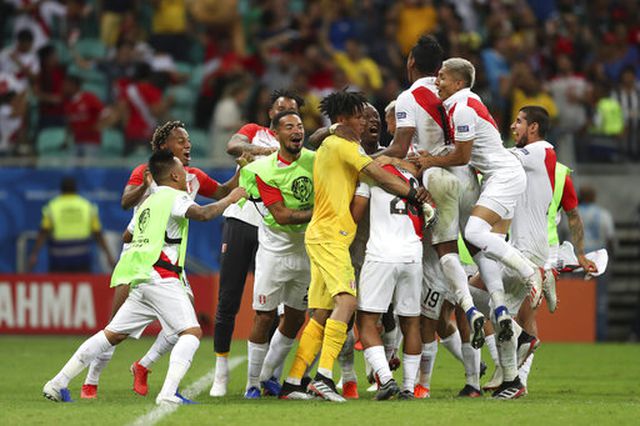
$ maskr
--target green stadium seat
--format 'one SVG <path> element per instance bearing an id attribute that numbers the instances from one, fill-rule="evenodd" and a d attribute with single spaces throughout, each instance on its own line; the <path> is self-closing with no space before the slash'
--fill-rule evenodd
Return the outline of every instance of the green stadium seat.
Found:
<path id="1" fill-rule="evenodd" d="M 58 156 L 67 154 L 69 150 L 65 143 L 67 138 L 66 129 L 63 127 L 50 127 L 42 130 L 38 133 L 36 143 L 37 152 L 39 156 Z"/>
<path id="2" fill-rule="evenodd" d="M 81 56 L 88 59 L 97 59 L 106 57 L 107 50 L 105 46 L 101 40 L 93 38 L 86 38 L 84 39 L 80 39 L 75 46 L 75 51 Z"/>
<path id="3" fill-rule="evenodd" d="M 58 56 L 59 62 L 63 65 L 67 65 L 73 62 L 73 57 L 68 47 L 64 41 L 60 40 L 53 40 L 52 43 L 56 50 Z"/>
<path id="4" fill-rule="evenodd" d="M 184 62 L 177 61 L 176 63 L 175 61 L 176 69 L 179 73 L 184 74 L 188 76 L 191 74 L 193 67 L 191 64 Z"/>
<path id="5" fill-rule="evenodd" d="M 199 92 L 202 82 L 204 75 L 204 69 L 203 65 L 199 65 L 194 67 L 191 74 L 191 77 L 188 84 L 193 89 L 196 97 Z"/>
<path id="6" fill-rule="evenodd" d="M 86 91 L 91 92 L 97 96 L 102 102 L 106 102 L 108 94 L 108 89 L 106 84 L 97 83 L 91 82 L 84 82 L 81 89 Z"/>
<path id="7" fill-rule="evenodd" d="M 102 132 L 102 137 L 101 150 L 104 155 L 114 157 L 121 157 L 123 153 L 124 147 L 124 137 L 121 131 L 114 129 L 104 129 Z"/>
<path id="8" fill-rule="evenodd" d="M 174 120 L 178 120 L 184 122 L 187 126 L 191 125 L 194 121 L 194 110 L 192 106 L 188 107 L 173 106 L 170 111 L 170 118 Z"/>
<path id="9" fill-rule="evenodd" d="M 186 85 L 177 85 L 169 88 L 169 94 L 174 100 L 174 106 L 183 107 L 191 107 L 194 105 L 197 95 L 192 88 Z"/>
<path id="10" fill-rule="evenodd" d="M 210 148 L 210 139 L 206 131 L 199 130 L 195 129 L 189 131 L 190 141 L 192 146 L 191 150 L 191 154 L 192 158 L 199 158 L 208 157 Z"/>

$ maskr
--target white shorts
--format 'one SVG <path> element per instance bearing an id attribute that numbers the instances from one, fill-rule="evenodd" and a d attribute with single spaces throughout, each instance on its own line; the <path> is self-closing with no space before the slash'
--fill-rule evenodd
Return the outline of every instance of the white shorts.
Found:
<path id="1" fill-rule="evenodd" d="M 480 196 L 476 204 L 487 208 L 498 214 L 503 219 L 512 219 L 518 199 L 526 188 L 526 175 L 523 168 L 509 170 L 502 173 L 495 173 L 483 179 Z"/>
<path id="2" fill-rule="evenodd" d="M 455 299 L 449 288 L 440 264 L 438 256 L 434 248 L 425 244 L 423 255 L 423 274 L 422 285 L 421 308 L 421 315 L 430 319 L 436 320 L 439 319 L 444 301 L 446 300 L 455 305 Z"/>
<path id="3" fill-rule="evenodd" d="M 141 284 L 131 290 L 126 300 L 106 328 L 111 332 L 126 334 L 134 338 L 139 338 L 146 326 L 158 318 L 166 335 L 178 334 L 189 328 L 199 327 L 194 308 L 186 289 L 178 279 L 171 278 L 159 280 L 151 284 Z"/>
<path id="4" fill-rule="evenodd" d="M 420 306 L 422 267 L 421 263 L 386 263 L 374 261 L 365 258 L 365 262 L 362 268 L 358 293 L 358 310 L 375 313 L 387 313 L 389 306 L 393 301 L 395 314 L 406 317 L 415 317 L 420 315 Z"/>
<path id="5" fill-rule="evenodd" d="M 305 311 L 307 307 L 307 293 L 311 277 L 309 259 L 303 247 L 302 252 L 283 255 L 278 255 L 259 246 L 256 255 L 253 300 L 253 309 L 257 311 L 275 311 L 281 303 L 294 309 Z"/>
<path id="6" fill-rule="evenodd" d="M 437 219 L 431 226 L 431 244 L 437 244 L 457 240 L 459 232 L 464 229 L 472 210 L 478 199 L 480 191 L 478 181 L 472 169 L 468 166 L 459 166 L 445 169 L 438 167 L 428 169 L 423 176 L 423 184 L 431 195 L 436 205 Z"/>

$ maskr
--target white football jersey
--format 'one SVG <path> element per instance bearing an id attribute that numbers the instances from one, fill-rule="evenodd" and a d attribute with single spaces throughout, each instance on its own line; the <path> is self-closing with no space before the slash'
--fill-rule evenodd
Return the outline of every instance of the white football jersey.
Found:
<path id="1" fill-rule="evenodd" d="M 521 162 L 526 172 L 527 182 L 525 191 L 518 200 L 513 218 L 510 237 L 511 243 L 539 266 L 543 266 L 549 255 L 548 232 L 548 220 L 547 213 L 552 200 L 556 161 L 556 154 L 552 145 L 545 141 L 538 141 L 521 148 L 515 148 L 511 150 Z"/>
<path id="2" fill-rule="evenodd" d="M 412 204 L 408 203 L 406 199 L 390 194 L 380 187 L 372 186 L 360 181 L 357 186 L 355 194 L 369 199 L 369 238 L 366 248 L 366 259 L 374 261 L 390 263 L 405 263 L 422 262 L 422 239 L 424 223 L 421 209 Z M 414 187 L 418 187 L 418 181 L 410 173 L 389 165 L 384 167 L 388 172 L 392 173 L 407 182 Z"/>
<path id="3" fill-rule="evenodd" d="M 395 107 L 396 115 L 396 124 L 397 128 L 406 127 L 416 128 L 408 154 L 417 154 L 419 150 L 426 150 L 429 154 L 439 156 L 447 153 L 454 146 L 445 137 L 445 131 L 450 132 L 448 121 L 445 110 L 437 94 L 437 89 L 435 85 L 435 77 L 425 77 L 415 81 L 410 88 L 404 91 L 398 96 Z"/>
<path id="4" fill-rule="evenodd" d="M 469 164 L 484 175 L 490 175 L 499 171 L 505 171 L 511 169 L 517 169 L 522 167 L 513 154 L 508 151 L 503 145 L 502 140 L 495 121 L 479 97 L 467 87 L 457 92 L 443 102 L 450 118 L 453 129 L 455 141 L 463 142 L 474 140 Z"/>

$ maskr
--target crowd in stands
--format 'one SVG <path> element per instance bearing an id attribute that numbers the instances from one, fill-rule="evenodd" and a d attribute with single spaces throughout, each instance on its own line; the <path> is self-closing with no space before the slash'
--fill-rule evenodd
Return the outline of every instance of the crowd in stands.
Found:
<path id="1" fill-rule="evenodd" d="M 363 91 L 383 116 L 384 107 L 407 86 L 405 64 L 408 51 L 421 33 L 435 34 L 449 56 L 462 56 L 474 62 L 478 73 L 474 91 L 480 94 L 498 122 L 506 141 L 510 137 L 508 128 L 517 110 L 525 104 L 538 104 L 548 109 L 555 123 L 552 141 L 572 140 L 579 161 L 640 161 L 640 5 L 634 0 L 154 0 L 0 0 L 0 22 L 3 48 L 0 53 L 0 155 L 30 155 L 125 156 L 148 151 L 148 141 L 155 126 L 166 119 L 180 119 L 189 126 L 196 157 L 226 159 L 225 145 L 230 136 L 245 122 L 265 123 L 270 90 L 285 88 L 295 89 L 305 99 L 304 122 L 308 134 L 326 122 L 318 110 L 319 100 L 328 92 L 347 87 Z"/>

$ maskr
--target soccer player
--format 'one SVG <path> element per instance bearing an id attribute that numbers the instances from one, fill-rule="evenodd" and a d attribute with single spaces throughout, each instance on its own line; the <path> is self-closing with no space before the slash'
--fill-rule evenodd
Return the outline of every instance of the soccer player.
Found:
<path id="1" fill-rule="evenodd" d="M 297 332 L 304 322 L 307 305 L 307 292 L 310 279 L 309 260 L 304 247 L 304 235 L 307 224 L 311 219 L 313 206 L 313 172 L 314 152 L 303 148 L 304 128 L 300 115 L 294 111 L 282 111 L 273 118 L 272 128 L 280 144 L 280 149 L 269 156 L 256 161 L 245 167 L 242 172 L 241 184 L 254 199 L 261 199 L 267 211 L 259 227 L 258 235 L 259 245 L 256 256 L 255 278 L 253 296 L 254 322 L 248 342 L 248 373 L 245 399 L 255 399 L 260 397 L 260 385 L 264 388 L 266 394 L 278 396 L 280 389 L 279 380 L 273 376 L 276 368 L 282 364 L 294 343 Z M 277 306 L 284 302 L 284 316 L 270 341 L 269 332 L 276 318 Z"/>
<path id="2" fill-rule="evenodd" d="M 470 248 L 492 300 L 494 310 L 492 314 L 496 327 L 498 339 L 505 342 L 513 337 L 511 316 L 506 306 L 505 293 L 500 272 L 500 263 L 513 269 L 523 278 L 523 282 L 531 291 L 531 303 L 537 305 L 540 301 L 544 271 L 524 256 L 515 246 L 508 244 L 505 240 L 518 198 L 524 192 L 526 185 L 526 176 L 522 166 L 515 156 L 504 148 L 495 122 L 478 96 L 471 91 L 475 78 L 475 69 L 470 62 L 462 58 L 451 58 L 444 61 L 436 79 L 438 93 L 450 117 L 454 133 L 454 148 L 444 156 L 423 155 L 416 160 L 423 168 L 459 166 L 469 164 L 484 176 L 481 193 L 464 230 L 464 237 L 474 247 Z"/>
<path id="3" fill-rule="evenodd" d="M 179 121 L 168 121 L 156 129 L 150 143 L 153 152 L 167 150 L 173 153 L 184 165 L 187 176 L 187 192 L 192 199 L 199 195 L 218 200 L 223 198 L 229 194 L 231 190 L 237 186 L 238 174 L 222 185 L 207 175 L 200 169 L 189 166 L 191 158 L 189 135 L 183 123 Z M 127 250 L 133 234 L 135 214 L 139 205 L 158 188 L 151 175 L 147 163 L 138 166 L 134 169 L 123 192 L 121 204 L 124 209 L 134 208 L 134 214 L 123 236 L 123 252 Z M 178 336 L 161 331 L 151 348 L 138 362 L 133 363 L 131 370 L 134 377 L 133 389 L 137 393 L 144 396 L 148 391 L 147 380 L 148 368 L 164 354 L 170 351 L 177 341 Z M 115 346 L 94 359 L 88 370 L 87 376 L 81 390 L 81 398 L 91 399 L 97 397 L 98 383 L 102 371 L 112 358 Z M 125 283 L 111 283 L 115 287 L 112 311 L 112 318 L 124 302 L 129 292 L 129 286 Z M 184 281 L 188 284 L 185 274 Z"/>
<path id="4" fill-rule="evenodd" d="M 107 351 L 130 336 L 138 338 L 147 325 L 158 318 L 168 335 L 179 335 L 178 340 L 173 348 L 165 381 L 156 399 L 157 404 L 182 404 L 192 402 L 177 395 L 178 385 L 190 366 L 192 358 L 199 345 L 202 332 L 197 320 L 194 308 L 186 290 L 186 284 L 182 277 L 187 241 L 189 219 L 204 221 L 210 220 L 221 214 L 225 208 L 246 195 L 244 188 L 236 188 L 226 197 L 218 202 L 202 206 L 197 205 L 188 194 L 187 172 L 183 163 L 168 150 L 159 150 L 152 155 L 149 161 L 149 170 L 159 188 L 142 203 L 135 216 L 135 229 L 129 248 L 123 253 L 114 270 L 111 281 L 118 284 L 125 282 L 132 288 L 129 296 L 107 326 L 83 343 L 56 376 L 44 385 L 43 392 L 45 397 L 54 401 L 71 402 L 68 383 L 85 369 L 98 355 Z"/>
<path id="5" fill-rule="evenodd" d="M 312 317 L 304 329 L 294 363 L 281 391 L 281 397 L 292 399 L 305 393 L 300 385 L 302 376 L 322 348 L 316 377 L 309 385 L 309 390 L 322 398 L 338 403 L 346 400 L 336 392 L 332 376 L 333 365 L 347 337 L 347 325 L 353 314 L 357 304 L 354 272 L 349 253 L 349 247 L 355 235 L 356 226 L 349 208 L 360 172 L 377 183 L 387 191 L 405 198 L 414 203 L 421 203 L 427 199 L 428 193 L 422 188 L 416 189 L 384 170 L 370 158 L 358 144 L 333 135 L 325 139 L 317 152 L 314 167 L 314 213 L 305 235 L 305 244 L 311 265 L 311 281 L 309 289 L 309 308 L 314 310 Z M 321 109 L 335 125 L 342 124 L 351 128 L 360 136 L 364 130 L 363 110 L 367 101 L 363 95 L 355 92 L 339 91 L 329 95 L 322 100 Z"/>
<path id="6" fill-rule="evenodd" d="M 414 386 L 420 363 L 421 351 L 420 324 L 420 306 L 422 287 L 422 239 L 424 219 L 420 208 L 403 198 L 394 195 L 377 186 L 370 186 L 362 180 L 358 185 L 351 209 L 357 223 L 369 206 L 370 232 L 358 287 L 358 306 L 357 321 L 365 356 L 380 385 L 375 397 L 379 401 L 397 396 L 402 399 L 413 399 Z M 398 317 L 404 340 L 402 392 L 393 378 L 377 324 L 382 314 L 386 313 L 391 302 Z M 416 189 L 419 184 L 413 174 L 406 170 L 390 165 L 382 167 Z M 411 169 L 414 173 L 418 170 L 409 163 Z"/>
<path id="7" fill-rule="evenodd" d="M 254 261 L 258 245 L 258 226 L 262 219 L 258 209 L 263 207 L 258 203 L 244 203 L 242 207 L 238 204 L 231 206 L 224 214 L 225 219 L 222 234 L 222 244 L 220 262 L 220 274 L 217 309 L 215 318 L 214 339 L 214 350 L 216 354 L 216 361 L 214 379 L 210 392 L 211 397 L 218 397 L 226 395 L 229 377 L 228 358 L 232 336 L 235 324 L 235 318 L 239 310 L 247 274 Z M 253 123 L 249 123 L 241 128 L 229 141 L 227 147 L 228 154 L 238 157 L 244 153 L 257 157 L 269 155 L 279 149 L 279 144 L 272 129 Z M 278 112 L 292 110 L 297 112 L 304 102 L 300 97 L 290 91 L 274 91 L 271 96 L 271 104 L 268 114 L 271 121 Z"/>

